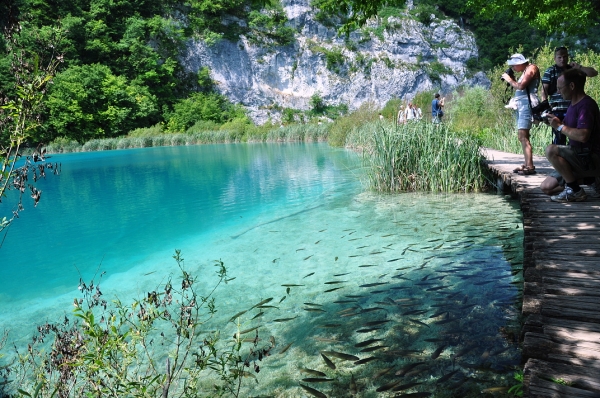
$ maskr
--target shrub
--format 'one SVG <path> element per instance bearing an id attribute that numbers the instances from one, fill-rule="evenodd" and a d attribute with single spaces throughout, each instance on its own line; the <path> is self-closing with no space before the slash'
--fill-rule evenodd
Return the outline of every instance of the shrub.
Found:
<path id="1" fill-rule="evenodd" d="M 11 368 L 0 366 L 0 384 L 5 389 L 16 388 L 21 396 L 56 396 L 64 398 L 88 396 L 116 397 L 144 397 L 239 396 L 243 379 L 259 371 L 258 364 L 275 345 L 274 339 L 260 340 L 258 330 L 254 340 L 246 342 L 240 330 L 239 316 L 267 300 L 232 316 L 229 322 L 236 322 L 236 331 L 232 337 L 226 338 L 212 320 L 217 308 L 213 293 L 221 285 L 227 282 L 227 271 L 222 261 L 216 261 L 217 275 L 216 283 L 205 291 L 200 291 L 200 286 L 206 286 L 184 268 L 184 260 L 178 250 L 173 256 L 179 269 L 179 278 L 168 277 L 164 285 L 146 293 L 139 299 L 128 305 L 117 299 L 110 303 L 104 298 L 98 281 L 85 282 L 81 279 L 79 287 L 84 297 L 74 300 L 74 317 L 38 326 L 38 335 L 17 356 L 17 360 Z M 0 349 L 5 340 L 0 338 Z M 205 383 L 208 376 L 212 381 Z"/>

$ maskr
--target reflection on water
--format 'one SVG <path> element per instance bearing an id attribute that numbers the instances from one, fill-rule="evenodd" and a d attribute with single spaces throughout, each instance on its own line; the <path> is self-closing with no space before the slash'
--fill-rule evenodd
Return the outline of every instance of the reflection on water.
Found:
<path id="1" fill-rule="evenodd" d="M 521 361 L 515 341 L 520 297 L 522 228 L 517 206 L 493 195 L 439 195 L 405 194 L 385 197 L 362 192 L 358 180 L 359 160 L 354 154 L 320 145 L 265 145 L 261 144 L 163 148 L 62 156 L 63 175 L 46 183 L 42 205 L 17 221 L 0 252 L 0 279 L 20 282 L 0 286 L 0 321 L 19 336 L 32 335 L 31 319 L 51 319 L 69 310 L 81 274 L 87 281 L 98 271 L 108 271 L 103 286 L 104 296 L 139 297 L 164 281 L 165 275 L 178 273 L 171 257 L 175 248 L 182 250 L 187 266 L 208 288 L 214 279 L 212 261 L 222 258 L 233 280 L 216 292 L 218 314 L 211 325 L 230 337 L 236 330 L 229 317 L 268 298 L 274 298 L 266 308 L 254 308 L 240 318 L 244 330 L 258 327 L 259 338 L 266 343 L 272 335 L 278 345 L 262 363 L 257 383 L 248 380 L 244 396 L 272 396 L 293 397 L 323 394 L 331 397 L 356 396 L 366 397 L 410 393 L 443 397 L 481 396 L 482 389 L 512 384 L 513 367 Z"/>

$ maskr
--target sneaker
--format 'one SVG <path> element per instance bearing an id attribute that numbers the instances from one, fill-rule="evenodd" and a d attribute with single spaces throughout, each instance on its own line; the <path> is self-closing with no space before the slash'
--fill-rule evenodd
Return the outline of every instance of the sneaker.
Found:
<path id="1" fill-rule="evenodd" d="M 591 189 L 591 193 L 590 191 L 589 196 L 595 198 L 599 198 L 600 196 L 600 185 L 596 184 L 597 183 L 593 183 L 589 186 Z"/>
<path id="2" fill-rule="evenodd" d="M 579 202 L 587 200 L 587 195 L 582 187 L 579 192 L 575 193 L 573 191 L 570 187 L 566 187 L 559 195 L 551 196 L 551 200 L 555 202 Z"/>

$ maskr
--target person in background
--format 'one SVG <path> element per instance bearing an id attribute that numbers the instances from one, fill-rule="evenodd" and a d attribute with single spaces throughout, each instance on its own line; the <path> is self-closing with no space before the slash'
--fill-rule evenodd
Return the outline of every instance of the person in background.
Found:
<path id="1" fill-rule="evenodd" d="M 405 119 L 405 110 L 402 105 L 401 105 L 398 112 L 397 119 L 397 124 L 404 124 L 406 120 Z"/>
<path id="2" fill-rule="evenodd" d="M 557 89 L 562 98 L 570 102 L 563 121 L 558 117 L 552 114 L 548 114 L 548 122 L 551 127 L 569 138 L 569 146 L 552 144 L 546 148 L 546 156 L 555 169 L 555 172 L 548 176 L 540 185 L 541 190 L 549 195 L 560 192 L 558 195 L 551 196 L 551 200 L 557 202 L 578 202 L 587 200 L 586 192 L 579 186 L 578 179 L 600 176 L 600 110 L 596 101 L 587 95 L 584 90 L 586 79 L 586 73 L 579 69 L 571 68 L 563 73 L 557 80 Z"/>
<path id="3" fill-rule="evenodd" d="M 563 99 L 557 89 L 557 79 L 563 72 L 572 68 L 579 69 L 588 77 L 598 76 L 598 72 L 592 67 L 585 67 L 574 62 L 569 63 L 569 55 L 567 47 L 557 47 L 554 52 L 554 60 L 555 64 L 547 69 L 544 73 L 542 79 L 543 90 L 542 91 L 542 101 L 547 100 L 551 109 L 551 113 L 557 117 L 562 121 L 569 105 L 570 101 Z M 553 129 L 553 144 L 560 145 L 566 145 L 566 136 L 559 132 Z"/>
<path id="4" fill-rule="evenodd" d="M 408 123 L 417 119 L 417 116 L 416 111 L 413 104 L 409 100 L 409 102 L 406 109 L 405 110 L 405 119 Z"/>
<path id="5" fill-rule="evenodd" d="M 432 115 L 433 123 L 440 123 L 442 118 L 444 114 L 443 112 L 444 102 L 444 98 L 439 95 L 441 94 L 437 93 L 434 95 L 434 99 L 432 102 Z"/>
<path id="6" fill-rule="evenodd" d="M 510 75 L 506 72 L 502 74 L 502 79 L 516 90 L 514 97 L 516 101 L 517 110 L 516 108 L 518 139 L 522 146 L 524 157 L 524 164 L 513 171 L 522 175 L 528 175 L 535 174 L 535 167 L 533 164 L 533 156 L 532 147 L 530 141 L 530 130 L 532 126 L 532 113 L 531 108 L 537 106 L 539 102 L 537 95 L 537 90 L 540 80 L 540 73 L 539 69 L 535 64 L 531 64 L 523 55 L 518 53 L 511 56 L 507 63 L 514 72 L 523 72 L 517 81 L 514 79 L 514 75 Z"/>

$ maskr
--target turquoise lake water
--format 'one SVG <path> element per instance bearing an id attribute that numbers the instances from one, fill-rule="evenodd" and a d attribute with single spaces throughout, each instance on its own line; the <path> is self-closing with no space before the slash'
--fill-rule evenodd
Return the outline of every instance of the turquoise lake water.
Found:
<path id="1" fill-rule="evenodd" d="M 49 161 L 63 163 L 61 176 L 50 175 L 37 186 L 44 193 L 37 209 L 27 200 L 26 209 L 10 228 L 0 252 L 0 327 L 11 330 L 11 338 L 21 343 L 29 341 L 38 323 L 57 320 L 71 310 L 80 277 L 86 282 L 106 271 L 101 283 L 105 297 L 138 298 L 163 283 L 167 275 L 178 273 L 172 254 L 180 248 L 188 270 L 200 276 L 207 288 L 214 283 L 214 260 L 221 259 L 234 279 L 215 293 L 219 312 L 214 323 L 227 332 L 229 316 L 273 296 L 276 306 L 254 321 L 258 308 L 241 320 L 246 327 L 261 326 L 261 334 L 274 336 L 280 348 L 292 344 L 286 353 L 263 361 L 258 383 L 249 383 L 248 397 L 263 394 L 294 397 L 303 396 L 301 366 L 326 372 L 335 382 L 315 385 L 308 384 L 331 397 L 347 395 L 350 377 L 356 380 L 360 396 L 380 396 L 376 389 L 390 382 L 405 364 L 422 362 L 405 381 L 419 383 L 403 391 L 469 395 L 486 387 L 510 384 L 520 354 L 509 332 L 518 314 L 519 285 L 522 262 L 522 223 L 517 204 L 492 194 L 446 195 L 412 194 L 381 196 L 365 192 L 359 155 L 322 144 L 241 144 L 150 148 L 53 156 Z M 376 359 L 364 365 L 338 359 L 335 372 L 326 367 L 319 353 L 325 349 Z M 384 347 L 370 354 L 354 346 L 369 338 L 381 338 Z M 317 306 L 322 311 L 309 311 L 306 302 Z M 284 323 L 273 320 L 295 318 Z M 373 377 L 388 368 L 386 375 Z"/>

